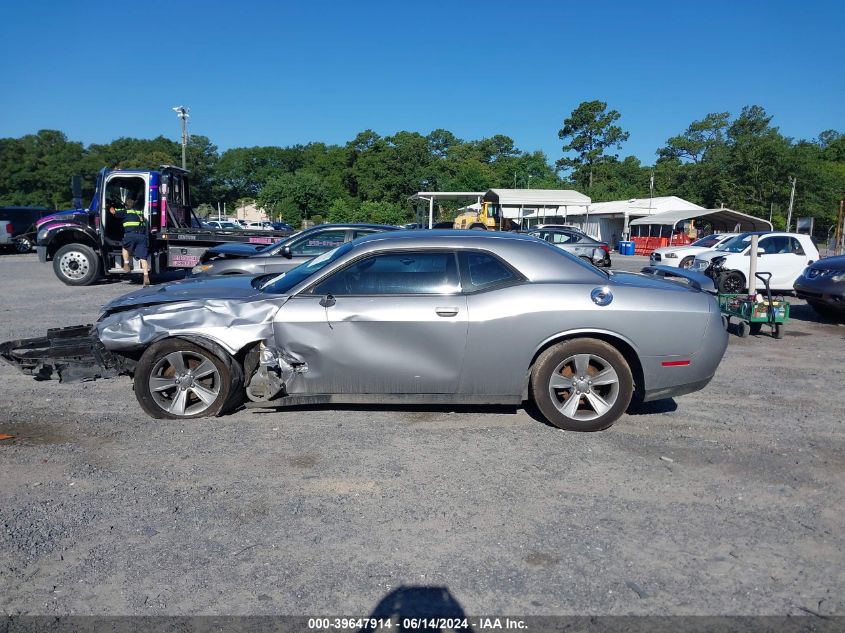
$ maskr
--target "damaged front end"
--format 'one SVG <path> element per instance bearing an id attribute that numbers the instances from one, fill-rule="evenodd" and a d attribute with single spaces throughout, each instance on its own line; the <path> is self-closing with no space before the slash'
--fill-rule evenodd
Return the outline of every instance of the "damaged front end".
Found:
<path id="1" fill-rule="evenodd" d="M 307 365 L 303 362 L 282 350 L 274 350 L 267 346 L 265 342 L 261 342 L 250 351 L 245 360 L 244 367 L 247 378 L 246 395 L 253 403 L 267 403 L 286 396 L 290 382 L 295 375 L 307 372 Z"/>
<path id="2" fill-rule="evenodd" d="M 131 360 L 125 357 L 115 355 L 106 348 L 97 336 L 96 331 L 90 324 L 63 328 L 49 329 L 44 337 L 14 340 L 0 344 L 0 358 L 26 374 L 41 380 L 57 379 L 61 382 L 74 382 L 119 376 L 129 372 Z"/>

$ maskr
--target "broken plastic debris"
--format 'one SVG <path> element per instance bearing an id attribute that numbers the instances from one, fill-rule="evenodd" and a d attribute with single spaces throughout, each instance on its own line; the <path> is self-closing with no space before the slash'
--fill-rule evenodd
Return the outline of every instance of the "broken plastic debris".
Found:
<path id="1" fill-rule="evenodd" d="M 15 437 L 14 435 L 6 434 L 0 434 L 0 441 L 14 439 Z"/>

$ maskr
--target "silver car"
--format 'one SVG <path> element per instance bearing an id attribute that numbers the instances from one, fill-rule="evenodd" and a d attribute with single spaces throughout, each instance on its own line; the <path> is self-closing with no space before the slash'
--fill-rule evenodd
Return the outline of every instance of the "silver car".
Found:
<path id="1" fill-rule="evenodd" d="M 527 233 L 551 243 L 557 247 L 585 260 L 597 266 L 610 267 L 611 263 L 610 256 L 610 249 L 608 245 L 592 238 L 581 231 L 557 228 L 548 228 L 544 227 L 531 230 Z"/>
<path id="2" fill-rule="evenodd" d="M 530 399 L 548 421 L 564 429 L 591 431 L 607 428 L 626 410 L 633 395 L 644 401 L 677 396 L 703 388 L 714 375 L 728 342 L 715 299 L 704 289 L 709 280 L 693 273 L 668 268 L 690 285 L 643 274 L 604 272 L 538 238 L 508 233 L 434 230 L 381 233 L 346 243 L 284 274 L 252 278 L 239 276 L 183 281 L 136 291 L 108 303 L 94 328 L 61 330 L 62 346 L 53 345 L 48 338 L 2 344 L 0 355 L 32 374 L 72 378 L 128 374 L 134 376 L 134 391 L 142 409 L 155 418 L 193 418 L 223 413 L 248 398 L 248 406 L 270 408 L 317 403 L 494 404 L 518 405 Z"/>

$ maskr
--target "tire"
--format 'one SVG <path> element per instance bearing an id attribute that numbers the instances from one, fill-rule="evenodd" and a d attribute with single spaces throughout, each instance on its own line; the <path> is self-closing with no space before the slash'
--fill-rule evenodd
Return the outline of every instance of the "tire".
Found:
<path id="1" fill-rule="evenodd" d="M 775 339 L 782 339 L 785 334 L 785 328 L 783 323 L 777 323 L 773 326 L 772 335 Z"/>
<path id="2" fill-rule="evenodd" d="M 171 338 L 152 345 L 141 357 L 135 370 L 134 387 L 136 398 L 144 411 L 155 419 L 188 419 L 216 416 L 235 401 L 233 393 L 237 386 L 233 380 L 233 372 L 229 362 L 203 347 L 183 339 Z"/>
<path id="3" fill-rule="evenodd" d="M 761 333 L 763 324 L 758 322 L 754 322 L 749 324 L 749 330 L 751 335 L 758 335 Z"/>
<path id="4" fill-rule="evenodd" d="M 741 293 L 746 287 L 745 277 L 739 271 L 730 271 L 720 275 L 718 282 L 718 289 L 720 293 L 733 294 Z"/>
<path id="5" fill-rule="evenodd" d="M 469 227 L 472 230 L 487 230 L 486 226 L 482 224 L 474 224 Z"/>
<path id="6" fill-rule="evenodd" d="M 750 323 L 743 321 L 738 322 L 738 329 L 737 333 L 740 338 L 746 338 L 749 334 L 751 330 Z"/>
<path id="7" fill-rule="evenodd" d="M 22 236 L 14 239 L 14 247 L 17 253 L 21 254 L 25 254 L 31 252 L 33 248 L 33 244 L 31 240 L 27 237 Z"/>
<path id="8" fill-rule="evenodd" d="M 64 284 L 72 286 L 85 286 L 93 284 L 101 275 L 101 260 L 92 248 L 83 244 L 73 243 L 60 247 L 53 257 L 53 266 L 55 274 Z"/>
<path id="9" fill-rule="evenodd" d="M 811 307 L 819 316 L 834 319 L 838 316 L 837 311 L 831 307 L 823 303 L 816 301 L 808 301 L 808 303 Z"/>
<path id="10" fill-rule="evenodd" d="M 682 259 L 679 264 L 679 268 L 684 269 L 690 269 L 694 261 L 694 256 L 687 256 Z"/>
<path id="11" fill-rule="evenodd" d="M 631 371 L 626 360 L 618 350 L 604 341 L 580 337 L 550 347 L 538 357 L 531 374 L 531 396 L 534 403 L 545 418 L 555 426 L 567 430 L 592 432 L 609 428 L 629 406 L 633 391 L 633 380 Z M 592 380 L 601 375 L 605 383 L 594 386 Z M 579 380 L 579 371 L 583 372 L 584 380 Z M 568 402 L 575 402 L 575 407 L 567 406 Z"/>

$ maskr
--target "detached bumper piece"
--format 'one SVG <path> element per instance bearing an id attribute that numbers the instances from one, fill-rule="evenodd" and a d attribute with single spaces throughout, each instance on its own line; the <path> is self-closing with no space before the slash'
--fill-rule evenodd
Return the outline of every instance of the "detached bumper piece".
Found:
<path id="1" fill-rule="evenodd" d="M 118 376 L 123 368 L 122 360 L 107 350 L 92 331 L 92 325 L 86 325 L 48 330 L 47 335 L 43 337 L 10 341 L 0 344 L 0 358 L 17 368 L 25 374 L 31 375 L 37 380 L 46 380 L 57 379 L 61 382 L 74 382 Z"/>

